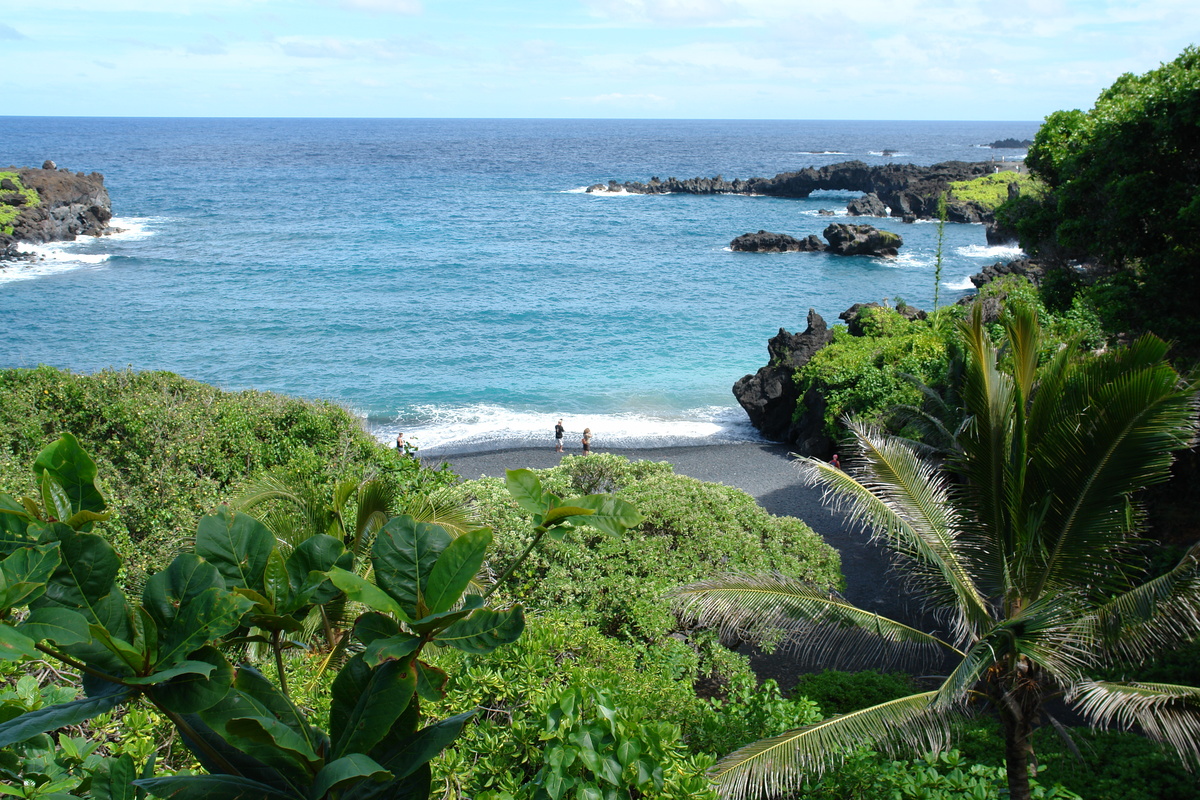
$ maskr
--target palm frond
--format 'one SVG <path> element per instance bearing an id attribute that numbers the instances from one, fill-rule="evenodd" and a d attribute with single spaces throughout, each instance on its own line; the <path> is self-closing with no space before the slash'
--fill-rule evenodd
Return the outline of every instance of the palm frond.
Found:
<path id="1" fill-rule="evenodd" d="M 955 636 L 962 642 L 992 624 L 990 612 L 974 581 L 973 570 L 980 554 L 961 536 L 962 522 L 953 503 L 948 478 L 936 465 L 922 458 L 899 441 L 855 420 L 847 420 L 847 425 L 854 437 L 854 452 L 843 471 L 816 459 L 802 458 L 795 463 L 803 481 L 823 486 L 835 505 L 871 529 L 873 535 L 886 541 L 893 550 L 911 562 L 907 571 L 909 578 L 932 605 L 957 611 Z"/>
<path id="2" fill-rule="evenodd" d="M 1126 729 L 1135 727 L 1151 738 L 1171 746 L 1189 767 L 1200 765 L 1200 688 L 1166 684 L 1142 683 L 1087 682 L 1078 686 L 1069 698 L 1094 725 L 1104 728 L 1114 725 Z"/>
<path id="3" fill-rule="evenodd" d="M 844 760 L 846 754 L 863 745 L 876 745 L 891 750 L 903 747 L 921 752 L 942 750 L 948 745 L 951 733 L 950 716 L 931 705 L 935 691 L 904 697 L 854 712 L 841 715 L 745 746 L 720 760 L 709 773 L 722 797 L 737 800 L 748 798 L 773 797 L 795 792 L 807 778 L 815 777 Z"/>
<path id="4" fill-rule="evenodd" d="M 1047 596 L 1030 604 L 996 625 L 970 647 L 964 657 L 938 689 L 937 702 L 940 708 L 961 704 L 973 687 L 982 681 L 993 667 L 1013 662 L 1022 657 L 1067 686 L 1083 680 L 1083 671 L 1089 664 L 1092 642 L 1087 636 L 1082 636 L 1078 625 L 1079 609 L 1067 596 Z"/>
<path id="5" fill-rule="evenodd" d="M 1197 398 L 1195 387 L 1180 388 L 1178 375 L 1165 362 L 1141 366 L 1162 348 L 1147 341 L 1145 353 L 1121 353 L 1081 362 L 1053 404 L 1055 415 L 1067 414 L 1067 424 L 1048 424 L 1031 460 L 1029 494 L 1054 498 L 1048 509 L 1041 538 L 1048 551 L 1034 589 L 1036 595 L 1051 587 L 1090 586 L 1097 597 L 1126 589 L 1118 562 L 1132 527 L 1126 512 L 1129 491 L 1167 479 L 1174 452 L 1187 446 L 1196 430 Z"/>
<path id="6" fill-rule="evenodd" d="M 1102 645 L 1101 652 L 1110 657 L 1109 662 L 1141 663 L 1148 657 L 1196 637 L 1200 632 L 1200 543 L 1192 546 L 1172 570 L 1113 598 L 1099 607 L 1090 621 L 1095 627 L 1095 636 Z"/>
<path id="7" fill-rule="evenodd" d="M 728 574 L 674 589 L 669 594 L 677 611 L 686 619 L 718 628 L 725 634 L 760 641 L 784 634 L 783 645 L 803 663 L 846 667 L 900 660 L 925 661 L 943 649 L 962 654 L 950 644 L 928 633 L 853 606 L 835 594 L 782 575 L 758 575 Z"/>

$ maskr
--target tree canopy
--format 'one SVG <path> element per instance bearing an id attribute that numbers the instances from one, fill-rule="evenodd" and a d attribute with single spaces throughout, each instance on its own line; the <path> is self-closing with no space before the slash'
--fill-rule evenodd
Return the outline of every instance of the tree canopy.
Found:
<path id="1" fill-rule="evenodd" d="M 1167 337 L 1193 342 L 1199 339 L 1191 320 L 1200 291 L 1193 276 L 1200 261 L 1200 49 L 1191 45 L 1172 61 L 1142 75 L 1124 74 L 1099 95 L 1093 109 L 1056 111 L 1045 119 L 1026 158 L 1030 170 L 1051 188 L 1043 202 L 1024 197 L 1011 208 L 1024 247 L 1042 256 L 1064 259 L 1092 259 L 1119 270 L 1117 277 L 1106 282 L 1108 305 L 1126 307 L 1112 321 L 1119 326 L 1148 329 Z"/>

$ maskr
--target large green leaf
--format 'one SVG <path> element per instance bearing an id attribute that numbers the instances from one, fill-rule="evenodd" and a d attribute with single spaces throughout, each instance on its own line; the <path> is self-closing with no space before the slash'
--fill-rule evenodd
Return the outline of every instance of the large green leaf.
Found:
<path id="1" fill-rule="evenodd" d="M 18 661 L 25 658 L 33 659 L 38 657 L 38 652 L 35 646 L 37 642 L 10 625 L 0 623 L 0 661 Z"/>
<path id="2" fill-rule="evenodd" d="M 303 794 L 280 791 L 268 785 L 242 777 L 227 775 L 194 775 L 190 776 L 171 776 L 136 780 L 134 784 L 146 790 L 153 796 L 173 800 L 307 800 Z"/>
<path id="3" fill-rule="evenodd" d="M 412 658 L 384 662 L 377 667 L 370 668 L 362 656 L 355 656 L 343 668 L 335 680 L 331 691 L 330 732 L 333 744 L 332 755 L 336 758 L 353 753 L 366 753 L 381 741 L 412 701 L 416 686 L 416 672 Z"/>
<path id="4" fill-rule="evenodd" d="M 564 501 L 564 505 L 584 508 L 593 512 L 579 518 L 574 522 L 590 526 L 604 533 L 614 536 L 623 535 L 626 530 L 640 524 L 644 518 L 631 503 L 608 495 L 589 495 Z"/>
<path id="5" fill-rule="evenodd" d="M 29 534 L 28 527 L 31 520 L 28 510 L 23 505 L 10 495 L 0 492 L 0 556 L 6 555 L 16 548 L 29 545 L 34 543 L 35 538 Z"/>
<path id="6" fill-rule="evenodd" d="M 311 780 L 311 773 L 303 761 L 271 743 L 268 736 L 266 741 L 243 737 L 228 728 L 234 719 L 257 717 L 277 720 L 289 727 L 305 744 L 305 749 L 315 752 L 323 752 L 325 745 L 324 735 L 310 726 L 298 708 L 292 703 L 258 671 L 243 664 L 237 670 L 233 687 L 218 703 L 200 713 L 200 717 L 216 734 L 253 759 L 278 771 L 289 780 L 306 782 Z"/>
<path id="7" fill-rule="evenodd" d="M 0 609 L 7 609 L 27 605 L 44 593 L 46 584 L 54 573 L 61 560 L 58 542 L 44 544 L 16 549 L 0 562 Z"/>
<path id="8" fill-rule="evenodd" d="M 478 609 L 470 616 L 455 623 L 437 635 L 435 642 L 471 653 L 482 654 L 490 653 L 499 646 L 515 642 L 520 636 L 524 628 L 523 608 L 519 605 L 507 610 L 497 610 L 486 608 Z"/>
<path id="9" fill-rule="evenodd" d="M 376 754 L 377 760 L 394 774 L 397 780 L 407 777 L 439 754 L 459 736 L 465 723 L 475 715 L 476 711 L 470 711 L 449 718 L 433 724 L 396 743 L 385 752 Z"/>
<path id="10" fill-rule="evenodd" d="M 385 662 L 404 658 L 417 650 L 423 643 L 421 637 L 405 633 L 401 633 L 391 637 L 375 639 L 367 647 L 363 654 L 365 661 L 372 666 L 377 666 Z"/>
<path id="11" fill-rule="evenodd" d="M 361 782 L 342 794 L 340 800 L 428 800 L 431 794 L 432 774 L 428 764 L 424 764 L 406 778 L 379 783 Z"/>
<path id="12" fill-rule="evenodd" d="M 219 570 L 229 588 L 242 587 L 259 590 L 268 559 L 275 546 L 275 538 L 261 522 L 246 514 L 231 511 L 223 505 L 214 515 L 205 516 L 199 523 L 195 544 L 195 552 L 212 564 Z"/>
<path id="13" fill-rule="evenodd" d="M 379 532 L 372 548 L 372 563 L 377 586 L 398 602 L 413 619 L 423 617 L 428 613 L 424 598 L 428 576 L 439 558 L 452 541 L 452 537 L 441 526 L 417 522 L 409 516 L 399 516 L 389 521 Z"/>
<path id="14" fill-rule="evenodd" d="M 317 774 L 310 791 L 310 796 L 318 798 L 324 797 L 334 789 L 343 789 L 349 785 L 363 781 L 380 783 L 394 776 L 367 755 L 360 753 L 352 753 L 330 762 Z"/>
<path id="15" fill-rule="evenodd" d="M 293 594 L 305 602 L 324 603 L 332 599 L 337 593 L 336 588 L 329 584 L 324 574 L 339 562 L 347 552 L 342 543 L 333 537 L 323 534 L 319 534 L 310 537 L 299 544 L 287 558 L 287 570 Z"/>
<path id="16" fill-rule="evenodd" d="M 339 567 L 333 567 L 328 573 L 330 580 L 352 601 L 361 603 L 377 611 L 395 615 L 405 622 L 411 622 L 412 618 L 397 601 L 373 583 L 360 576 Z"/>
<path id="17" fill-rule="evenodd" d="M 281 792 L 300 791 L 294 787 L 303 785 L 303 774 L 295 763 L 288 759 L 288 767 L 298 770 L 292 779 L 302 781 L 296 784 L 278 770 L 249 753 L 259 746 L 252 743 L 244 750 L 230 743 L 232 736 L 223 734 L 207 723 L 201 714 L 185 714 L 181 717 L 185 725 L 180 730 L 182 740 L 204 769 L 211 774 L 237 775 L 268 785 Z M 230 707 L 237 708 L 249 707 L 240 696 L 235 695 L 230 703 L 228 695 L 221 701 Z"/>
<path id="18" fill-rule="evenodd" d="M 69 433 L 63 433 L 59 440 L 46 447 L 38 456 L 33 465 L 33 470 L 40 484 L 45 476 L 50 476 L 67 495 L 72 513 L 84 510 L 102 513 L 106 506 L 104 499 L 95 485 L 97 471 L 95 463 L 82 449 L 74 436 Z M 58 518 L 66 520 L 68 514 Z"/>
<path id="19" fill-rule="evenodd" d="M 120 567 L 120 560 L 112 546 L 101 536 L 75 532 L 63 525 L 57 525 L 46 532 L 60 542 L 60 562 L 47 584 L 45 595 L 37 600 L 37 605 L 57 605 L 79 610 L 92 623 L 104 625 L 111 620 L 96 609 L 109 596 L 119 591 L 116 580 Z M 121 636 L 126 631 L 112 631 Z"/>
<path id="20" fill-rule="evenodd" d="M 509 493 L 521 508 L 535 515 L 542 515 L 549 507 L 549 502 L 535 473 L 527 469 L 506 470 L 505 484 Z"/>
<path id="21" fill-rule="evenodd" d="M 263 716 L 234 717 L 226 723 L 226 731 L 244 739 L 274 748 L 303 763 L 310 772 L 319 769 L 324 760 L 316 753 L 307 739 L 277 718 Z"/>
<path id="22" fill-rule="evenodd" d="M 224 588 L 225 584 L 217 568 L 194 553 L 184 553 L 177 556 L 166 569 L 154 574 L 147 580 L 142 599 L 143 606 L 161 629 L 166 629 L 175 618 L 180 608 L 184 608 L 205 591 L 212 588 Z"/>
<path id="23" fill-rule="evenodd" d="M 191 661 L 206 662 L 214 667 L 207 676 L 196 672 L 185 673 L 150 688 L 150 692 L 158 703 L 169 710 L 181 714 L 191 714 L 210 708 L 224 698 L 232 684 L 234 671 L 232 665 L 216 647 L 206 646 L 191 654 Z"/>
<path id="24" fill-rule="evenodd" d="M 365 645 L 370 645 L 374 640 L 392 637 L 399 633 L 399 625 L 394 619 L 378 612 L 369 612 L 360 616 L 355 622 L 353 630 L 355 637 Z"/>
<path id="25" fill-rule="evenodd" d="M 249 600 L 237 594 L 216 587 L 205 590 L 194 597 L 179 609 L 176 616 L 166 628 L 160 631 L 159 653 L 156 669 L 162 669 L 177 661 L 185 658 L 191 653 L 237 628 L 242 617 L 253 606 Z"/>
<path id="26" fill-rule="evenodd" d="M 79 724 L 93 717 L 111 710 L 126 701 L 131 695 L 131 689 L 110 683 L 105 693 L 31 711 L 0 725 L 0 750 L 35 736 L 62 727 Z"/>
<path id="27" fill-rule="evenodd" d="M 39 641 L 47 640 L 62 645 L 69 645 L 90 641 L 90 636 L 87 620 L 77 611 L 60 607 L 40 607 L 32 610 L 20 626 L 20 630 L 32 639 Z"/>
<path id="28" fill-rule="evenodd" d="M 480 569 L 493 537 L 490 529 L 482 528 L 464 533 L 451 541 L 438 558 L 429 574 L 425 591 L 425 603 L 430 614 L 440 613 L 449 610 L 457 603 L 463 592 Z"/>

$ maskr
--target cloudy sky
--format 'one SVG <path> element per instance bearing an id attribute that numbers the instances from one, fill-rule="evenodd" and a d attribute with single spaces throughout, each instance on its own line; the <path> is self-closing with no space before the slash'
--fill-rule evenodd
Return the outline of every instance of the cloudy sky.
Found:
<path id="1" fill-rule="evenodd" d="M 6 76 L 4 115 L 161 116 L 491 117 L 1039 120 L 1057 108 L 1089 108 L 1099 91 L 1124 72 L 1146 72 L 1200 38 L 1200 3 L 1195 0 L 546 0 L 104 0 L 0 0 L 0 74 Z"/>

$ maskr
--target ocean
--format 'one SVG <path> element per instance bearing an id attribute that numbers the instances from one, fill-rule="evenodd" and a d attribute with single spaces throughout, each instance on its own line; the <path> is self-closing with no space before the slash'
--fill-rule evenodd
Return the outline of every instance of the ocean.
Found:
<path id="1" fill-rule="evenodd" d="M 993 122 L 21 118 L 0 116 L 0 163 L 34 167 L 51 158 L 62 168 L 105 174 L 119 235 L 37 247 L 42 262 L 0 270 L 0 367 L 51 365 L 83 373 L 113 368 L 168 370 L 229 389 L 253 388 L 336 402 L 357 414 L 382 442 L 402 431 L 428 455 L 552 443 L 553 424 L 563 417 L 571 445 L 590 426 L 596 449 L 756 441 L 730 390 L 735 380 L 767 363 L 766 341 L 780 329 L 802 330 L 810 307 L 832 324 L 852 303 L 898 299 L 928 310 L 933 305 L 937 223 L 860 219 L 904 236 L 900 257 L 889 261 L 808 253 L 752 254 L 730 252 L 731 238 L 762 229 L 803 237 L 839 220 L 856 193 L 826 192 L 801 200 L 762 197 L 586 194 L 587 185 L 662 177 L 753 177 L 856 159 L 869 163 L 978 161 L 1015 153 L 980 147 L 993 140 L 1033 138 L 1038 122 Z M 941 304 L 970 292 L 969 274 L 1019 251 L 986 246 L 982 225 L 946 225 Z"/>

